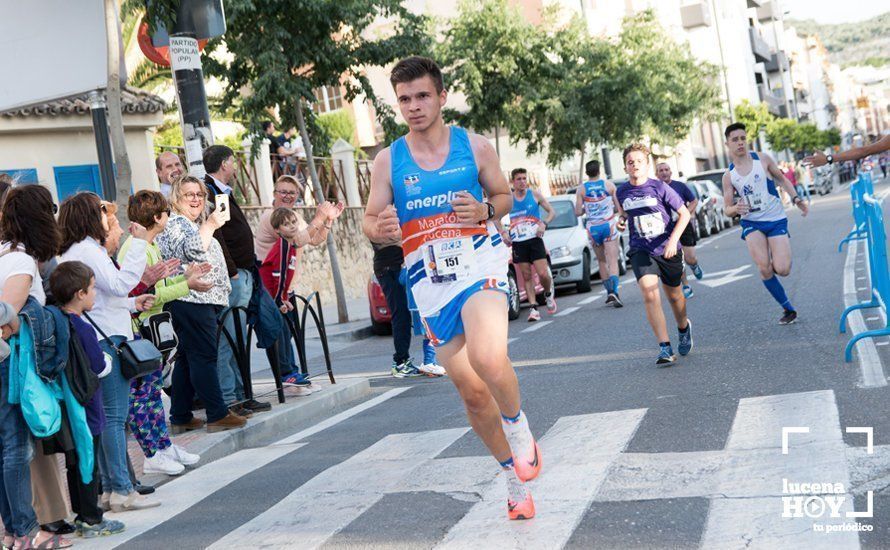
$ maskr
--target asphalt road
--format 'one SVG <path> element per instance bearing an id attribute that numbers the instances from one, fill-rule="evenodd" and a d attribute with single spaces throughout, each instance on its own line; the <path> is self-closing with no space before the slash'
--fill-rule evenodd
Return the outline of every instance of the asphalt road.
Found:
<path id="1" fill-rule="evenodd" d="M 847 188 L 814 200 L 809 217 L 789 212 L 794 264 L 783 284 L 800 315 L 797 325 L 778 326 L 781 311 L 764 289 L 735 227 L 703 242 L 698 254 L 707 278 L 692 282 L 695 293 L 688 306 L 694 326 L 695 350 L 672 368 L 655 368 L 656 345 L 645 318 L 641 297 L 631 278 L 622 284 L 623 310 L 604 306 L 600 286 L 588 294 L 560 294 L 560 314 L 529 325 L 523 315 L 510 326 L 510 353 L 520 378 L 524 409 L 543 448 L 544 473 L 530 485 L 539 513 L 532 522 L 507 522 L 504 511 L 505 492 L 496 465 L 469 429 L 458 396 L 447 379 L 397 380 L 387 376 L 392 348 L 389 338 L 371 338 L 334 353 L 337 376 L 374 376 L 375 399 L 359 410 L 344 406 L 345 420 L 298 442 L 283 433 L 274 441 L 202 467 L 164 486 L 152 529 L 78 547 L 174 548 L 431 548 L 436 546 L 478 548 L 777 548 L 890 547 L 890 388 L 890 338 L 876 339 L 848 365 L 841 356 L 847 337 L 838 333 L 837 322 L 844 305 L 844 273 L 864 301 L 868 283 L 862 245 L 838 254 L 836 246 L 852 225 Z M 861 322 L 873 329 L 885 322 L 877 312 L 866 311 Z M 801 488 L 800 483 L 827 484 L 813 491 Z M 873 517 L 847 516 L 870 508 Z M 878 180 L 876 192 L 890 188 Z"/>

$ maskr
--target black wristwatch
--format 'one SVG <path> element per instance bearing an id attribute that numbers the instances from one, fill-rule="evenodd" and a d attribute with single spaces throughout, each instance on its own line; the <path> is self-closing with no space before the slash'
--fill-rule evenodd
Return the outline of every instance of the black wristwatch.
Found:
<path id="1" fill-rule="evenodd" d="M 795 195 L 792 199 L 792 203 L 795 205 L 799 203 L 799 202 L 803 202 L 803 200 L 799 195 Z"/>
<path id="2" fill-rule="evenodd" d="M 489 202 L 484 203 L 487 205 L 488 210 L 488 214 L 486 220 L 490 220 L 495 217 L 495 212 L 496 214 L 495 208 L 493 204 Z"/>
<path id="3" fill-rule="evenodd" d="M 834 156 L 829 154 L 826 158 L 829 165 L 833 164 L 834 160 L 833 157 Z"/>

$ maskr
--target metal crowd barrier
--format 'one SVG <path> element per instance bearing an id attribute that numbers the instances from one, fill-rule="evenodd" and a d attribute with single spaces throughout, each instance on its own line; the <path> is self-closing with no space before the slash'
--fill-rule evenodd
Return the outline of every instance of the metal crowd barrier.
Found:
<path id="1" fill-rule="evenodd" d="M 838 252 L 841 252 L 844 244 L 853 240 L 858 240 L 865 239 L 867 230 L 862 198 L 867 194 L 873 196 L 873 183 L 871 173 L 860 172 L 858 178 L 850 186 L 854 223 L 853 227 L 846 237 L 842 239 L 838 246 Z"/>
<path id="2" fill-rule="evenodd" d="M 888 263 L 886 233 L 882 205 L 881 201 L 874 197 L 870 174 L 860 173 L 859 180 L 868 191 L 860 195 L 858 205 L 854 203 L 854 215 L 858 208 L 864 222 L 863 231 L 867 243 L 871 300 L 847 307 L 843 312 L 840 319 L 840 333 L 846 333 L 846 318 L 853 311 L 859 309 L 882 308 L 884 314 L 885 328 L 865 331 L 853 336 L 845 347 L 845 361 L 851 362 L 854 345 L 861 339 L 890 335 L 890 326 L 887 315 L 887 305 L 890 301 L 890 267 Z"/>
<path id="3" fill-rule="evenodd" d="M 306 328 L 310 316 L 317 329 L 322 347 L 326 373 L 331 383 L 336 384 L 334 376 L 320 297 L 316 291 L 305 297 L 296 295 L 290 299 L 294 309 L 289 315 L 282 314 L 283 320 L 286 324 L 297 351 L 296 357 L 301 372 L 307 377 L 311 377 L 306 348 Z M 219 321 L 217 333 L 217 340 L 222 337 L 226 338 L 232 350 L 242 377 L 246 400 L 254 399 L 251 368 L 250 348 L 253 337 L 253 327 L 248 324 L 244 335 L 240 321 L 242 314 L 246 320 L 247 312 L 244 307 L 235 307 L 227 310 Z M 285 403 L 284 385 L 281 379 L 281 367 L 279 363 L 277 345 L 290 345 L 290 342 L 278 342 L 266 351 L 277 390 L 262 395 L 277 393 L 279 403 Z M 225 321 L 229 315 L 234 317 L 235 335 L 231 335 L 225 327 Z"/>

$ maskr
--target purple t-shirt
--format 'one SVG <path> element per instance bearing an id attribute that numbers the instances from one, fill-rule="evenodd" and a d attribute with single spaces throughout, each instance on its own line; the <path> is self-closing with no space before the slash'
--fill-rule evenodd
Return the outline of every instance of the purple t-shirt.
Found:
<path id="1" fill-rule="evenodd" d="M 617 199 L 628 216 L 628 224 L 630 235 L 629 249 L 642 250 L 653 256 L 662 256 L 673 226 L 670 212 L 677 210 L 684 205 L 683 199 L 669 186 L 656 179 L 650 179 L 637 187 L 628 182 L 619 186 L 616 192 Z"/>
<path id="2" fill-rule="evenodd" d="M 95 329 L 77 315 L 68 313 L 79 341 L 90 363 L 90 367 L 97 375 L 104 371 L 105 365 L 104 355 L 98 341 Z M 102 390 L 100 386 L 85 406 L 86 417 L 91 433 L 95 436 L 100 434 L 105 430 L 106 420 L 103 402 Z"/>

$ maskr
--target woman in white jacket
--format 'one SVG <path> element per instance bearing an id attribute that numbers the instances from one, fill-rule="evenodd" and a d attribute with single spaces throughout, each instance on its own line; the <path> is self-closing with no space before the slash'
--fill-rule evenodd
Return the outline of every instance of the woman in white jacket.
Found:
<path id="1" fill-rule="evenodd" d="M 127 448 L 125 426 L 128 410 L 130 381 L 121 374 L 119 358 L 113 346 L 133 338 L 131 312 L 148 310 L 153 304 L 154 296 L 146 294 L 131 299 L 129 293 L 140 281 L 146 266 L 146 228 L 134 223 L 129 225 L 133 240 L 127 254 L 118 264 L 108 256 L 105 239 L 108 232 L 108 219 L 99 197 L 93 193 L 81 192 L 66 199 L 60 207 L 59 224 L 62 231 L 61 262 L 79 260 L 91 268 L 95 274 L 96 296 L 95 306 L 88 316 L 100 334 L 100 346 L 113 360 L 112 373 L 100 380 L 107 423 L 102 436 L 101 452 L 98 457 L 103 491 L 102 504 L 116 512 L 152 507 L 161 504 L 138 494 L 131 483 L 127 466 Z"/>

